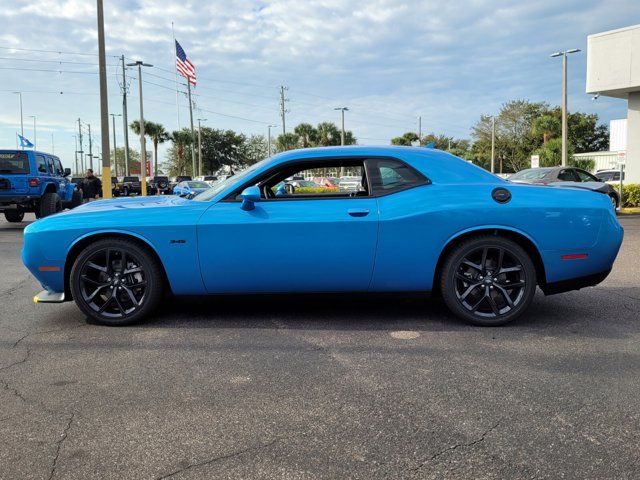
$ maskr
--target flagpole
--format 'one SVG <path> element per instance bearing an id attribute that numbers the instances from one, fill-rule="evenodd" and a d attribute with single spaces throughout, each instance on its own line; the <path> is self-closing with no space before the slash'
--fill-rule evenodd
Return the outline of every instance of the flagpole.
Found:
<path id="1" fill-rule="evenodd" d="M 191 96 L 191 83 L 189 78 L 187 78 L 188 97 L 189 105 L 190 119 L 191 135 L 192 141 L 191 145 L 192 163 L 192 177 L 196 176 L 196 166 L 195 143 L 195 134 L 193 120 L 193 112 Z"/>
<path id="2" fill-rule="evenodd" d="M 180 121 L 179 96 L 178 85 L 179 87 L 177 68 L 174 73 L 175 75 L 176 98 L 176 102 L 177 122 L 178 130 L 180 130 Z M 177 49 L 174 29 L 174 25 L 173 20 L 171 24 L 172 26 L 172 31 L 174 51 L 174 68 L 175 66 L 175 60 L 177 56 Z"/>

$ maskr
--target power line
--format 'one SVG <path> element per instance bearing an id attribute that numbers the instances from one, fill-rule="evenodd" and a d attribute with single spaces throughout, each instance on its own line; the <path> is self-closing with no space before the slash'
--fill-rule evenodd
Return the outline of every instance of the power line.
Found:
<path id="1" fill-rule="evenodd" d="M 78 52 L 70 52 L 54 50 L 35 49 L 12 47 L 4 46 L 0 46 L 0 49 L 8 50 L 23 51 L 35 52 L 44 53 L 53 53 L 67 55 L 92 56 L 98 56 L 98 53 Z M 115 58 L 119 58 L 119 55 L 106 55 L 106 56 Z"/>

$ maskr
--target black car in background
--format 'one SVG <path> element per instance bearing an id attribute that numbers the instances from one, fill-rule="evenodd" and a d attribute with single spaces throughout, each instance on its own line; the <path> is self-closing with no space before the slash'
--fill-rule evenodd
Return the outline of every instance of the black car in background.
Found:
<path id="1" fill-rule="evenodd" d="M 148 184 L 148 194 L 153 195 L 158 195 L 167 194 L 171 193 L 170 188 L 170 182 L 168 176 L 154 176 Z"/>
<path id="2" fill-rule="evenodd" d="M 129 176 L 123 178 L 122 187 L 122 195 L 127 196 L 134 194 L 141 195 L 141 185 L 140 178 L 136 176 Z"/>
<path id="3" fill-rule="evenodd" d="M 508 180 L 513 182 L 545 185 L 564 182 L 574 182 L 579 183 L 607 194 L 615 208 L 619 208 L 620 198 L 614 187 L 602 181 L 590 173 L 582 169 L 574 167 L 541 167 L 522 170 L 508 177 Z"/>

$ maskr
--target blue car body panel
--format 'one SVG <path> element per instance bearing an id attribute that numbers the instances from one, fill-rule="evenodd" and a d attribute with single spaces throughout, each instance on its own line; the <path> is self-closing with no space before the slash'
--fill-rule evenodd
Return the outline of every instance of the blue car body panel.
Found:
<path id="1" fill-rule="evenodd" d="M 218 186 L 211 200 L 201 201 L 171 197 L 127 198 L 99 201 L 34 222 L 25 229 L 24 263 L 49 291 L 64 291 L 64 264 L 74 245 L 94 235 L 112 233 L 134 236 L 149 245 L 163 262 L 171 288 L 175 294 L 286 292 L 373 291 L 427 291 L 434 288 L 435 268 L 446 245 L 471 232 L 505 230 L 528 240 L 538 253 L 544 267 L 543 283 L 551 284 L 610 271 L 622 241 L 623 231 L 606 194 L 566 187 L 561 188 L 510 183 L 447 153 L 431 149 L 403 147 L 332 147 L 289 151 L 259 163 Z M 268 170 L 290 162 L 333 157 L 349 159 L 387 157 L 404 161 L 427 177 L 430 183 L 381 196 L 341 198 L 273 199 L 258 201 L 252 210 L 242 210 L 240 201 L 229 196 Z M 495 188 L 505 188 L 512 194 L 509 202 L 500 204 L 491 197 Z M 38 270 L 39 265 L 61 266 L 58 272 Z M 565 260 L 562 255 L 587 254 L 585 259 Z"/>

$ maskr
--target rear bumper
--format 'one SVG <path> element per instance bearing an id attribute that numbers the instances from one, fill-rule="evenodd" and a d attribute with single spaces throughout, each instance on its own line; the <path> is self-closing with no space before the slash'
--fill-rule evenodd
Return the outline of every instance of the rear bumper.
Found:
<path id="1" fill-rule="evenodd" d="M 596 285 L 604 281 L 611 271 L 611 269 L 605 271 L 596 273 L 571 279 L 554 282 L 541 286 L 541 289 L 545 295 L 552 295 L 562 293 Z"/>
<path id="2" fill-rule="evenodd" d="M 19 205 L 24 211 L 33 207 L 34 201 L 40 198 L 39 196 L 31 195 L 0 195 L 0 212 L 11 209 L 16 209 Z"/>

